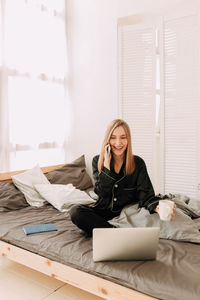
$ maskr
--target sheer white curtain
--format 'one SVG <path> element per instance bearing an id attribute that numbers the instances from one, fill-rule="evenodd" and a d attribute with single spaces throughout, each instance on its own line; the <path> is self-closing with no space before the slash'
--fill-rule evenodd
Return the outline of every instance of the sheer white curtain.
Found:
<path id="1" fill-rule="evenodd" d="M 5 1 L 1 1 L 0 4 L 0 170 L 8 170 L 10 169 L 9 158 L 9 136 L 8 115 L 8 106 L 7 85 L 7 71 L 5 59 Z"/>
<path id="2" fill-rule="evenodd" d="M 37 163 L 41 165 L 46 165 L 65 162 L 66 157 L 65 145 L 69 134 L 70 120 L 70 109 L 67 94 L 67 86 L 66 82 L 67 74 L 67 69 L 65 11 L 65 0 L 1 0 L 1 43 L 0 56 L 1 54 L 0 74 L 0 171 L 6 171 L 16 169 L 28 168 Z"/>

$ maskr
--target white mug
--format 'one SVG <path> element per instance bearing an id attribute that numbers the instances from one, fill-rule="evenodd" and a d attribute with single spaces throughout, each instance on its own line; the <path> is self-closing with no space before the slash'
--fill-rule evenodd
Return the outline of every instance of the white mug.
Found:
<path id="1" fill-rule="evenodd" d="M 158 213 L 160 217 L 160 219 L 166 221 L 170 221 L 171 217 L 172 212 L 173 213 L 174 202 L 169 200 L 160 200 L 159 203 L 159 208 Z"/>

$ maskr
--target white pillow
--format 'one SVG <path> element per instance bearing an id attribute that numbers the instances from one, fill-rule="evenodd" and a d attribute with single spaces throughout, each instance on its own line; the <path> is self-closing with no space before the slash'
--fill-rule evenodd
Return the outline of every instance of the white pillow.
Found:
<path id="1" fill-rule="evenodd" d="M 75 188 L 72 184 L 62 185 L 64 184 L 35 184 L 34 186 L 35 188 L 45 200 L 46 200 L 53 206 L 60 211 L 64 212 L 65 211 L 69 210 L 70 207 L 75 204 L 88 204 L 96 202 L 85 192 Z"/>
<path id="2" fill-rule="evenodd" d="M 11 176 L 13 181 L 13 182 L 16 186 L 24 195 L 29 205 L 38 207 L 43 206 L 46 201 L 41 196 L 34 188 L 34 184 L 45 184 L 50 185 L 50 183 L 39 167 L 39 165 L 36 165 L 35 167 L 22 173 L 15 175 Z"/>

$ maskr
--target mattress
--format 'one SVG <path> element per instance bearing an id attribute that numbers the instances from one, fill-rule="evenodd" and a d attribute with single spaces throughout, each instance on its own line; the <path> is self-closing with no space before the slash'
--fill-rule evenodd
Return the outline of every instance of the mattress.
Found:
<path id="1" fill-rule="evenodd" d="M 100 277 L 160 299 L 173 300 L 186 300 L 190 299 L 195 300 L 200 299 L 200 287 L 199 283 L 200 269 L 200 244 L 160 239 L 158 248 L 156 261 L 135 261 L 93 262 L 92 255 L 92 238 L 86 238 L 82 233 L 71 221 L 67 212 L 64 213 L 57 210 L 50 205 L 37 208 L 29 206 L 18 210 L 14 210 L 7 212 L 0 212 L 0 239 L 11 244 L 35 253 L 50 259 Z M 52 223 L 56 226 L 57 231 L 26 235 L 23 230 L 23 225 L 38 224 L 40 223 Z"/>

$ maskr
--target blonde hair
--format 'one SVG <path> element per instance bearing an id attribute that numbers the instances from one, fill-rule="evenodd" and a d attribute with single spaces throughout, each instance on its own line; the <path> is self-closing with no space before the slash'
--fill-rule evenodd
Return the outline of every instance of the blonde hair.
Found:
<path id="1" fill-rule="evenodd" d="M 126 134 L 127 140 L 126 158 L 126 162 L 125 169 L 126 175 L 131 175 L 133 172 L 135 168 L 134 155 L 133 157 L 131 142 L 131 134 L 129 126 L 124 120 L 120 119 L 114 119 L 108 126 L 105 135 L 102 145 L 100 156 L 98 162 L 98 168 L 99 172 L 103 169 L 104 159 L 104 152 L 105 146 L 109 143 L 111 135 L 116 128 L 120 126 L 123 127 L 124 130 Z"/>

